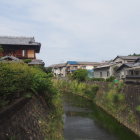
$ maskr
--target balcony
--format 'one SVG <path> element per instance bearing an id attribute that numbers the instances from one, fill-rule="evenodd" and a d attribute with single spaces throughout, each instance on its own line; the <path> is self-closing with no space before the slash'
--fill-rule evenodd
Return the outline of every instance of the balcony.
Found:
<path id="1" fill-rule="evenodd" d="M 140 75 L 128 75 L 127 74 L 126 79 L 140 79 Z"/>
<path id="2" fill-rule="evenodd" d="M 127 75 L 125 79 L 125 83 L 127 84 L 131 84 L 140 85 L 140 75 Z"/>

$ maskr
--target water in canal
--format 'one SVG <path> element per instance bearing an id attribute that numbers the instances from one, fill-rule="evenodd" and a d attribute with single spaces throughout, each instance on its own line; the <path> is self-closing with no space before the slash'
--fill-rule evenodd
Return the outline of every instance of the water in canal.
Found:
<path id="1" fill-rule="evenodd" d="M 106 113 L 101 109 L 91 102 L 81 97 L 73 95 L 65 95 L 64 98 L 64 109 L 65 113 L 64 118 L 64 134 L 65 140 L 140 140 L 140 138 L 138 137 L 126 128 L 120 124 L 114 119 L 109 115 Z"/>

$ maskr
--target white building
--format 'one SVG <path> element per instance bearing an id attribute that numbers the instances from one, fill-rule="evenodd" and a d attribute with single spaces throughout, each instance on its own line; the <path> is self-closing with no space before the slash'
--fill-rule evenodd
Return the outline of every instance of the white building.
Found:
<path id="1" fill-rule="evenodd" d="M 93 73 L 93 69 L 99 65 L 101 63 L 93 62 L 86 62 L 72 61 L 67 61 L 67 63 L 53 65 L 49 67 L 52 67 L 52 71 L 54 74 L 54 75 L 58 77 L 58 76 L 62 77 L 66 77 L 67 74 L 72 73 L 77 70 L 80 69 L 85 69 L 89 71 L 90 73 Z M 89 74 L 91 75 L 93 74 Z"/>

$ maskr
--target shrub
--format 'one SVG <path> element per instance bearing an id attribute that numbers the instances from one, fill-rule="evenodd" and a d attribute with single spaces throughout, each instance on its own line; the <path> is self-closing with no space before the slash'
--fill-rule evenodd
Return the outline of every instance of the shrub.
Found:
<path id="1" fill-rule="evenodd" d="M 29 63 L 33 60 L 29 59 L 24 59 L 24 61 L 23 59 L 24 63 Z"/>
<path id="2" fill-rule="evenodd" d="M 106 82 L 112 82 L 116 79 L 115 78 L 114 76 L 110 76 L 110 77 L 106 79 Z"/>
<path id="3" fill-rule="evenodd" d="M 139 104 L 136 108 L 136 111 L 140 112 L 140 106 Z"/>
<path id="4" fill-rule="evenodd" d="M 95 93 L 97 93 L 98 89 L 99 91 L 99 86 L 97 85 L 93 85 L 91 88 L 91 90 Z"/>
<path id="5" fill-rule="evenodd" d="M 30 67 L 26 64 L 12 63 L 0 63 L 0 96 L 1 102 L 7 101 L 11 102 L 13 99 L 18 98 L 25 95 L 25 93 L 33 93 L 37 94 L 38 93 L 42 93 L 46 91 L 53 91 L 51 80 L 45 72 L 38 68 Z"/>
<path id="6" fill-rule="evenodd" d="M 124 101 L 125 97 L 124 94 L 120 93 L 117 93 L 115 89 L 113 89 L 109 91 L 106 96 L 107 100 L 113 103 L 119 103 L 123 101 Z"/>
<path id="7" fill-rule="evenodd" d="M 76 70 L 74 73 L 73 71 L 72 78 L 77 80 L 80 81 L 85 81 L 87 79 L 88 75 L 88 71 L 84 69 L 78 69 L 80 70 Z"/>

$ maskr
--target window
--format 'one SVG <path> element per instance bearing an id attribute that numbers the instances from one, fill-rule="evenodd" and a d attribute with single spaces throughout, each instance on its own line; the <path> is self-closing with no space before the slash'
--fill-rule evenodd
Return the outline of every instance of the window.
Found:
<path id="1" fill-rule="evenodd" d="M 22 57 L 27 57 L 27 50 L 22 50 Z"/>
<path id="2" fill-rule="evenodd" d="M 135 75 L 139 75 L 139 71 L 135 71 Z"/>
<path id="3" fill-rule="evenodd" d="M 102 72 L 100 72 L 100 79 L 102 76 Z"/>
<path id="4" fill-rule="evenodd" d="M 24 58 L 25 54 L 25 50 L 22 50 L 22 55 Z"/>
<path id="5" fill-rule="evenodd" d="M 134 75 L 134 73 L 132 69 L 130 72 L 130 75 Z"/>
<path id="6" fill-rule="evenodd" d="M 107 73 L 107 77 L 111 76 L 110 75 L 108 70 Z"/>

